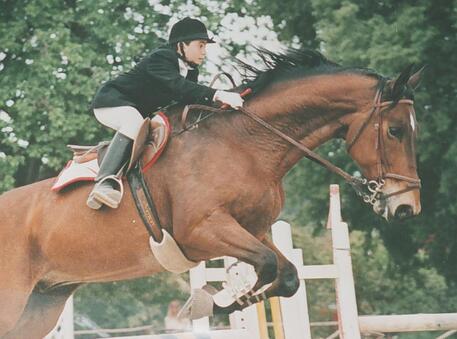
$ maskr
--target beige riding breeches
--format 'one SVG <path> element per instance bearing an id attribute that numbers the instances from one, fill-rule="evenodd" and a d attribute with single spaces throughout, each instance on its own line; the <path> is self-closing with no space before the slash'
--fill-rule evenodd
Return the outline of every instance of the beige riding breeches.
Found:
<path id="1" fill-rule="evenodd" d="M 94 113 L 97 120 L 104 125 L 113 129 L 119 132 L 133 140 L 137 137 L 139 130 L 142 125 L 144 119 L 140 113 L 137 109 L 131 106 L 119 106 L 117 107 L 95 108 Z"/>

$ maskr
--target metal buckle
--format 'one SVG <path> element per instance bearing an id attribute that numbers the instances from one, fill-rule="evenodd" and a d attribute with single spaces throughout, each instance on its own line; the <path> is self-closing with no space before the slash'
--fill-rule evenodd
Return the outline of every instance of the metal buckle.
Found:
<path id="1" fill-rule="evenodd" d="M 384 179 L 381 179 L 377 180 L 371 180 L 366 183 L 367 188 L 371 194 L 367 193 L 363 194 L 363 201 L 372 205 L 374 205 L 379 198 L 379 197 L 382 193 L 381 191 L 383 186 L 385 185 L 385 181 Z"/>

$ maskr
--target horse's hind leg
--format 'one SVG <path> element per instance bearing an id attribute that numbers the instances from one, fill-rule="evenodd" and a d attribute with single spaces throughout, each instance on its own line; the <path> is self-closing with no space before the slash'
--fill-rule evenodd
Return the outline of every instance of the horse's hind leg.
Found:
<path id="1" fill-rule="evenodd" d="M 54 328 L 67 300 L 79 285 L 73 285 L 63 286 L 44 292 L 34 291 L 31 295 L 24 311 L 20 319 L 12 331 L 8 332 L 2 339 L 12 339 L 25 338 L 29 339 L 42 338 Z"/>
<path id="2" fill-rule="evenodd" d="M 20 318 L 26 306 L 29 297 L 33 289 L 34 283 L 30 277 L 30 269 L 27 261 L 24 261 L 25 255 L 11 255 L 9 251 L 8 243 L 0 247 L 0 338 L 13 329 Z M 3 240 L 0 236 L 0 244 Z"/>

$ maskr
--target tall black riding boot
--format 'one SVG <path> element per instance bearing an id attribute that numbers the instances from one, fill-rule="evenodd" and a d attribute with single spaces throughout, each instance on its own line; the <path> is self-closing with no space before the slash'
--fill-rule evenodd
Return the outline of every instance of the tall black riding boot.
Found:
<path id="1" fill-rule="evenodd" d="M 95 179 L 96 183 L 86 202 L 88 207 L 95 209 L 99 209 L 104 204 L 112 208 L 117 208 L 122 198 L 122 183 L 119 172 L 123 166 L 128 160 L 130 155 L 133 142 L 134 141 L 119 132 L 116 133 L 111 142 L 101 163 L 98 175 Z"/>

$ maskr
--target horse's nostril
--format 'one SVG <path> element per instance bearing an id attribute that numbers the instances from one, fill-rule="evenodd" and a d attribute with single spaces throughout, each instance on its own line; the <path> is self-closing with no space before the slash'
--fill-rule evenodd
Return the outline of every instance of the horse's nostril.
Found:
<path id="1" fill-rule="evenodd" d="M 395 218 L 399 219 L 400 220 L 410 217 L 413 215 L 413 210 L 411 206 L 409 205 L 401 205 L 399 206 L 398 206 L 395 212 Z"/>

